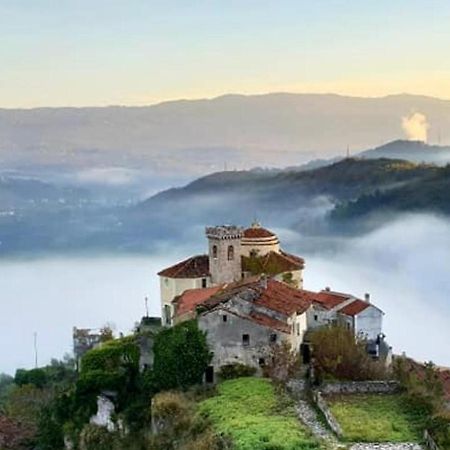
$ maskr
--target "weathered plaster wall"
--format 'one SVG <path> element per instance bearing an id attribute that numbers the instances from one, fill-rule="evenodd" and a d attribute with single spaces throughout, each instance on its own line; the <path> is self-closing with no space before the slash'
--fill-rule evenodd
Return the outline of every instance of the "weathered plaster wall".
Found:
<path id="1" fill-rule="evenodd" d="M 259 369 L 259 358 L 267 358 L 270 346 L 272 334 L 276 334 L 278 343 L 288 338 L 287 334 L 273 330 L 237 316 L 224 309 L 221 308 L 202 315 L 198 318 L 199 328 L 207 332 L 207 339 L 213 353 L 212 364 L 216 372 L 223 365 L 239 362 Z M 249 334 L 249 344 L 244 346 L 243 339 L 244 334 Z M 226 321 L 222 318 L 226 315 Z"/>

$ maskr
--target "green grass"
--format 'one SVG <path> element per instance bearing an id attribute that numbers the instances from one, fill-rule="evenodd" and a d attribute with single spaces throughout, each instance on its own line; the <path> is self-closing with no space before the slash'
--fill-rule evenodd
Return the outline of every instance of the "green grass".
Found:
<path id="1" fill-rule="evenodd" d="M 351 442 L 417 442 L 421 441 L 427 415 L 423 409 L 414 404 L 403 394 L 384 395 L 380 394 L 360 394 L 356 395 L 327 396 L 327 401 L 333 414 L 341 426 L 344 439 Z"/>
<path id="2" fill-rule="evenodd" d="M 218 386 L 218 394 L 200 403 L 200 413 L 210 418 L 216 431 L 223 433 L 231 437 L 237 450 L 300 450 L 319 449 L 318 444 L 300 424 L 291 405 L 284 399 L 281 405 L 270 380 L 249 377 L 226 381 Z"/>

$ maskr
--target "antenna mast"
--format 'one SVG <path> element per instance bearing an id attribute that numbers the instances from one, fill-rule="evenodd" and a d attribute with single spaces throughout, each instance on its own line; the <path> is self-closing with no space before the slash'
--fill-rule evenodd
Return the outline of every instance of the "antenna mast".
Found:
<path id="1" fill-rule="evenodd" d="M 148 297 L 145 297 L 145 303 L 146 317 L 149 317 L 148 304 Z"/>
<path id="2" fill-rule="evenodd" d="M 35 362 L 35 368 L 38 368 L 38 356 L 37 339 L 37 332 L 34 332 L 34 344 Z"/>

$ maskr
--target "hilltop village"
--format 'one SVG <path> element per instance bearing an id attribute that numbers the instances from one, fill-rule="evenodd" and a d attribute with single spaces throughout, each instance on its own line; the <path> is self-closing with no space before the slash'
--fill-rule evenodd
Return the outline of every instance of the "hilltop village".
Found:
<path id="1" fill-rule="evenodd" d="M 130 335 L 116 337 L 107 326 L 99 331 L 73 328 L 74 358 L 29 370 L 19 369 L 9 383 L 9 391 L 0 398 L 0 450 L 336 450 L 344 446 L 350 450 L 441 450 L 450 449 L 450 373 L 429 363 L 420 364 L 404 356 L 393 356 L 383 333 L 383 311 L 372 302 L 369 293 L 362 298 L 326 287 L 318 292 L 305 289 L 303 279 L 305 260 L 282 249 L 277 235 L 256 222 L 247 228 L 230 225 L 206 227 L 207 253 L 190 257 L 159 272 L 161 317 L 144 316 Z"/>
<path id="2" fill-rule="evenodd" d="M 222 366 L 239 363 L 254 367 L 259 374 L 267 362 L 271 344 L 287 341 L 294 350 L 300 353 L 303 363 L 309 363 L 311 354 L 308 336 L 310 331 L 323 326 L 332 324 L 341 325 L 352 331 L 356 339 L 365 339 L 368 353 L 374 358 L 381 358 L 390 365 L 391 350 L 386 343 L 382 331 L 383 311 L 371 302 L 369 293 L 362 299 L 347 293 L 336 292 L 327 287 L 318 293 L 304 289 L 303 283 L 304 259 L 281 249 L 278 235 L 255 222 L 248 228 L 226 225 L 206 228 L 208 254 L 191 257 L 159 272 L 161 292 L 161 314 L 163 326 L 170 326 L 196 317 L 200 329 L 206 332 L 208 343 L 213 353 L 213 358 L 205 376 L 206 382 L 213 382 L 215 375 Z"/>

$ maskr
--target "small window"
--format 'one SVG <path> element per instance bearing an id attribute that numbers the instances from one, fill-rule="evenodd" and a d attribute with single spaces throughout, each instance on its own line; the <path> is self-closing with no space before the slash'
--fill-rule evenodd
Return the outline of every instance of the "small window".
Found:
<path id="1" fill-rule="evenodd" d="M 270 343 L 276 343 L 277 341 L 277 334 L 271 334 L 269 339 L 270 341 Z"/>
<path id="2" fill-rule="evenodd" d="M 214 259 L 217 259 L 218 255 L 218 250 L 217 245 L 213 245 L 212 250 L 212 254 Z"/>
<path id="3" fill-rule="evenodd" d="M 300 325 L 298 322 L 296 325 L 297 332 L 297 336 L 300 336 Z"/>
<path id="4" fill-rule="evenodd" d="M 263 358 L 259 358 L 258 363 L 260 367 L 266 366 L 265 365 L 265 359 Z"/>
<path id="5" fill-rule="evenodd" d="M 249 334 L 243 334 L 242 337 L 242 342 L 244 346 L 249 346 L 250 344 L 250 338 Z"/>
<path id="6" fill-rule="evenodd" d="M 204 278 L 202 280 L 202 288 L 206 288 L 207 286 L 207 280 L 208 279 Z"/>
<path id="7" fill-rule="evenodd" d="M 171 310 L 170 305 L 164 305 L 164 316 L 166 325 L 171 325 Z"/>
<path id="8" fill-rule="evenodd" d="M 230 261 L 234 259 L 234 248 L 231 244 L 230 246 L 228 246 L 227 254 L 228 256 L 228 260 Z"/>
<path id="9" fill-rule="evenodd" d="M 222 321 L 225 322 L 227 322 L 227 315 L 223 315 L 222 317 Z"/>
<path id="10" fill-rule="evenodd" d="M 317 321 L 318 321 L 318 315 L 316 315 L 318 314 L 314 315 L 314 320 Z"/>

